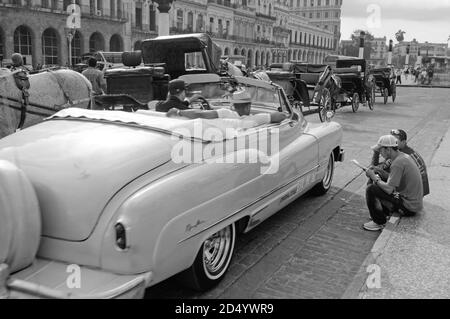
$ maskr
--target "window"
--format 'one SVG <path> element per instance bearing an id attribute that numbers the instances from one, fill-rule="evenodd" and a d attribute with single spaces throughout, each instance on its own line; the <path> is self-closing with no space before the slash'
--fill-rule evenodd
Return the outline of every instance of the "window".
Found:
<path id="1" fill-rule="evenodd" d="M 136 6 L 135 11 L 135 27 L 138 29 L 142 29 L 142 8 L 137 8 Z"/>
<path id="2" fill-rule="evenodd" d="M 309 18 L 312 19 L 313 18 L 313 14 L 311 11 L 309 14 Z"/>
<path id="3" fill-rule="evenodd" d="M 329 18 L 329 12 L 325 12 L 325 18 Z"/>
<path id="4" fill-rule="evenodd" d="M 329 6 L 330 2 L 330 0 L 326 0 L 326 6 Z"/>
<path id="5" fill-rule="evenodd" d="M 81 62 L 81 37 L 79 32 L 77 30 L 72 40 L 72 59 L 71 64 L 74 65 Z"/>
<path id="6" fill-rule="evenodd" d="M 339 11 L 336 11 L 335 13 L 335 17 L 338 18 L 339 16 Z"/>
<path id="7" fill-rule="evenodd" d="M 114 18 L 116 15 L 115 0 L 110 0 L 110 16 Z"/>
<path id="8" fill-rule="evenodd" d="M 214 18 L 210 17 L 210 21 L 209 30 L 210 32 L 214 32 Z"/>
<path id="9" fill-rule="evenodd" d="M 318 1 L 317 5 L 320 6 L 321 6 L 321 0 L 318 0 Z"/>
<path id="10" fill-rule="evenodd" d="M 17 52 L 22 54 L 23 55 L 31 55 L 32 53 L 32 49 L 31 34 L 28 28 L 23 26 L 20 26 L 15 30 L 14 35 L 14 52 Z"/>
<path id="11" fill-rule="evenodd" d="M 188 12 L 187 19 L 187 31 L 189 32 L 193 32 L 193 14 L 192 12 Z"/>
<path id="12" fill-rule="evenodd" d="M 181 31 L 183 27 L 183 11 L 181 10 L 177 10 L 177 13 L 176 26 L 179 31 Z"/>
<path id="13" fill-rule="evenodd" d="M 316 18 L 320 18 L 320 12 L 317 12 L 316 14 Z"/>
<path id="14" fill-rule="evenodd" d="M 42 0 L 42 4 L 41 4 L 43 8 L 49 8 L 49 0 Z"/>
<path id="15" fill-rule="evenodd" d="M 203 32 L 204 30 L 204 22 L 203 17 L 200 13 L 197 18 L 197 21 L 196 26 L 197 30 L 195 31 L 199 32 Z"/>
<path id="16" fill-rule="evenodd" d="M 310 2 L 310 6 L 314 6 L 314 0 L 311 0 Z"/>
<path id="17" fill-rule="evenodd" d="M 153 5 L 149 5 L 149 27 L 150 31 L 156 31 L 156 11 L 154 6 Z"/>
<path id="18" fill-rule="evenodd" d="M 58 64 L 58 52 L 57 37 L 56 32 L 52 29 L 46 29 L 43 34 L 42 37 L 42 47 L 43 63 L 47 65 L 54 65 Z"/>

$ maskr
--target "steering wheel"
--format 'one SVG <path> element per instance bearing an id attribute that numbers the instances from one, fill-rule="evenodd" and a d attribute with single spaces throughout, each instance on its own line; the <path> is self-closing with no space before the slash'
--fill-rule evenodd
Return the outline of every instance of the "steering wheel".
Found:
<path id="1" fill-rule="evenodd" d="M 211 107 L 208 101 L 203 96 L 199 96 L 196 101 L 192 102 L 192 104 L 195 103 L 199 102 L 201 106 L 202 109 L 205 110 L 211 110 Z"/>

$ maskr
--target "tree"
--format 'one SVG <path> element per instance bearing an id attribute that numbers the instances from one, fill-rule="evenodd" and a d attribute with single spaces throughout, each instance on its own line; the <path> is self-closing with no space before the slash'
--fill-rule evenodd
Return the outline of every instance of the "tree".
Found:
<path id="1" fill-rule="evenodd" d="M 401 28 L 395 35 L 396 38 L 398 42 L 400 42 L 404 41 L 404 35 L 406 32 L 401 30 Z"/>

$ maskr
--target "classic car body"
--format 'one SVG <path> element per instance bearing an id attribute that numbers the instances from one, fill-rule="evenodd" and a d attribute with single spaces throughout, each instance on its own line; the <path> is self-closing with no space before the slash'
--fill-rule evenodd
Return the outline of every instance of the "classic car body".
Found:
<path id="1" fill-rule="evenodd" d="M 3 188 L 11 192 L 11 197 L 0 197 L 0 212 L 16 203 L 35 198 L 39 205 L 32 210 L 40 216 L 41 228 L 30 223 L 20 228 L 22 241 L 28 234 L 39 233 L 39 239 L 30 239 L 31 243 L 39 242 L 35 256 L 26 256 L 31 262 L 14 262 L 14 256 L 21 256 L 17 251 L 0 254 L 0 292 L 13 297 L 141 297 L 145 288 L 177 274 L 195 289 L 203 290 L 212 287 L 224 277 L 232 257 L 236 235 L 240 232 L 247 232 L 309 190 L 323 195 L 331 186 L 335 161 L 343 161 L 342 129 L 339 123 L 309 124 L 298 110 L 292 109 L 284 92 L 278 85 L 243 77 L 236 79 L 237 87 L 252 93 L 252 113 L 283 111 L 290 115 L 282 123 L 242 128 L 239 119 L 190 120 L 183 118 L 169 118 L 163 113 L 146 110 L 132 112 L 71 109 L 63 110 L 44 122 L 16 133 L 0 140 L 0 178 L 4 176 Z M 206 83 L 187 75 L 184 79 L 199 87 L 213 109 L 231 107 L 223 79 L 213 73 Z M 81 276 L 79 287 L 74 288 L 67 283 L 78 266 Z M 25 186 L 22 192 L 13 192 L 15 185 L 20 185 L 18 175 Z M 26 213 L 23 209 L 13 209 L 8 218 Z"/>

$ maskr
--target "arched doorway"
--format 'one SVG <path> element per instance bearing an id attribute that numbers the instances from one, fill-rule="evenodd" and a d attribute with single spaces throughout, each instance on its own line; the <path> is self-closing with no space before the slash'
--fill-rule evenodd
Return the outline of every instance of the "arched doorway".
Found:
<path id="1" fill-rule="evenodd" d="M 48 28 L 43 32 L 42 37 L 42 52 L 43 64 L 48 65 L 55 65 L 59 64 L 58 57 L 59 48 L 58 47 L 58 36 L 56 31 L 52 28 Z"/>
<path id="2" fill-rule="evenodd" d="M 71 53 L 72 59 L 71 64 L 74 65 L 81 62 L 82 46 L 82 40 L 81 33 L 78 31 L 77 30 L 72 40 L 72 44 Z"/>
<path id="3" fill-rule="evenodd" d="M 227 46 L 224 51 L 224 55 L 229 55 L 230 50 Z"/>
<path id="4" fill-rule="evenodd" d="M 258 67 L 260 64 L 260 55 L 259 51 L 256 51 L 255 54 L 255 67 Z"/>
<path id="5" fill-rule="evenodd" d="M 248 68 L 252 67 L 252 50 L 249 50 L 247 54 L 247 66 Z"/>
<path id="6" fill-rule="evenodd" d="M 92 34 L 89 40 L 89 51 L 92 52 L 98 51 L 101 50 L 105 51 L 104 39 L 102 35 L 98 32 L 96 32 Z"/>
<path id="7" fill-rule="evenodd" d="M 24 64 L 27 65 L 32 64 L 32 40 L 31 29 L 23 25 L 17 28 L 14 32 L 14 52 L 21 53 L 24 59 Z"/>
<path id="8" fill-rule="evenodd" d="M 235 48 L 234 51 L 234 55 L 238 55 L 239 53 L 239 52 L 238 48 Z"/>
<path id="9" fill-rule="evenodd" d="M 271 63 L 271 56 L 269 51 L 267 52 L 266 53 L 266 66 L 269 67 Z"/>
<path id="10" fill-rule="evenodd" d="M 110 46 L 110 51 L 115 52 L 119 52 L 123 51 L 123 42 L 121 36 L 117 34 L 114 34 L 111 38 L 109 48 Z"/>

